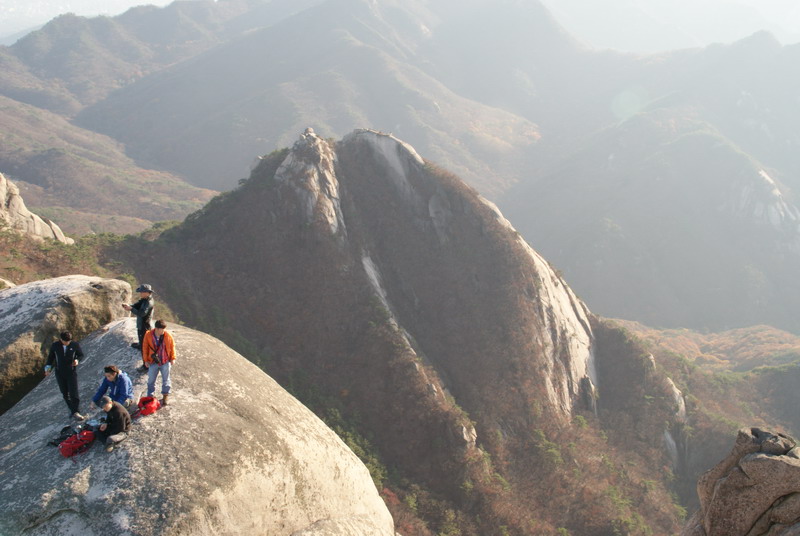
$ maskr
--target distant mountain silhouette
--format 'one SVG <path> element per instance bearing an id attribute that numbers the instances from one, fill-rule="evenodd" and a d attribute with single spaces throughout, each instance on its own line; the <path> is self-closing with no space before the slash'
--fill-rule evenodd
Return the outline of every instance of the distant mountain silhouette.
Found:
<path id="1" fill-rule="evenodd" d="M 415 42 L 426 38 L 419 20 L 406 20 L 413 15 L 361 0 L 335 0 L 318 5 L 273 26 L 260 29 L 193 60 L 129 86 L 80 113 L 78 124 L 110 135 L 126 143 L 130 153 L 142 164 L 173 170 L 202 186 L 218 189 L 231 187 L 239 177 L 227 175 L 234 169 L 245 170 L 254 155 L 288 144 L 294 134 L 309 125 L 325 136 L 340 136 L 357 127 L 371 127 L 396 133 L 422 149 L 435 160 L 464 176 L 487 192 L 499 192 L 513 182 L 520 167 L 521 149 L 536 143 L 538 133 L 535 123 L 461 97 L 415 65 Z"/>

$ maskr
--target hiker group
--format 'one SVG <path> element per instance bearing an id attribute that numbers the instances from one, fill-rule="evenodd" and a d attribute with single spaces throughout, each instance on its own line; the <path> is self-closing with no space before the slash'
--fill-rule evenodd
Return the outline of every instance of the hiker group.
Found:
<path id="1" fill-rule="evenodd" d="M 122 304 L 122 308 L 136 315 L 138 342 L 130 345 L 141 352 L 142 365 L 135 371 L 139 373 L 147 373 L 147 396 L 140 401 L 134 396 L 133 384 L 128 374 L 114 364 L 104 366 L 104 376 L 90 404 L 90 409 L 102 409 L 107 415 L 94 431 L 94 435 L 105 444 L 108 452 L 112 452 L 116 444 L 127 438 L 131 424 L 131 412 L 138 412 L 140 404 L 147 399 L 154 400 L 155 386 L 159 373 L 161 377 L 161 401 L 157 404 L 164 407 L 168 404 L 171 387 L 171 369 L 176 357 L 174 339 L 166 329 L 167 325 L 163 320 L 157 320 L 151 325 L 154 308 L 153 290 L 150 284 L 142 284 L 136 290 L 141 298 L 135 304 Z M 55 373 L 57 383 L 70 412 L 70 417 L 81 422 L 88 418 L 80 413 L 77 368 L 84 358 L 84 354 L 78 342 L 74 340 L 71 331 L 62 331 L 58 340 L 51 345 L 45 367 L 45 376 Z"/>

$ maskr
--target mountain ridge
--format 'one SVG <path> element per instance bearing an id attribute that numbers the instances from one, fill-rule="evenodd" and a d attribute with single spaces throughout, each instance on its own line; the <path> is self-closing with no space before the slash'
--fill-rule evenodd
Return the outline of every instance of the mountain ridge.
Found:
<path id="1" fill-rule="evenodd" d="M 498 211 L 461 180 L 420 158 L 417 152 L 391 135 L 361 129 L 334 143 L 307 131 L 292 148 L 262 157 L 247 181 L 150 243 L 143 243 L 134 258 L 119 251 L 141 276 L 163 289 L 164 297 L 186 321 L 241 346 L 242 352 L 324 415 L 334 409 L 369 438 L 384 464 L 398 469 L 400 479 L 379 479 L 392 494 L 415 494 L 454 512 L 465 534 L 482 534 L 501 524 L 520 534 L 551 533 L 560 525 L 585 534 L 603 534 L 617 517 L 631 520 L 629 507 L 613 508 L 600 515 L 564 517 L 552 510 L 535 520 L 524 501 L 547 504 L 543 489 L 530 483 L 557 478 L 570 494 L 581 493 L 602 512 L 607 499 L 601 485 L 591 492 L 568 468 L 567 459 L 592 465 L 593 479 L 612 478 L 606 471 L 564 445 L 578 438 L 612 455 L 669 459 L 662 445 L 663 423 L 670 420 L 674 396 L 662 374 L 647 369 L 638 349 L 627 340 L 615 340 L 616 327 L 599 326 L 554 270 L 529 248 Z M 636 483 L 655 469 L 646 464 L 619 485 L 646 505 L 646 525 L 676 528 L 677 514 L 663 487 L 651 494 L 641 494 Z M 626 420 L 613 417 L 646 391 L 660 402 L 640 410 L 636 436 L 631 430 L 613 428 L 621 443 L 602 447 L 598 429 L 573 427 L 578 416 L 612 428 Z M 615 367 L 631 359 L 630 374 L 637 380 L 617 388 L 618 395 L 605 394 L 593 361 L 611 352 L 616 356 Z M 596 327 L 612 345 L 597 349 L 593 332 Z M 430 527 L 443 527 L 444 519 L 438 514 L 424 517 Z"/>

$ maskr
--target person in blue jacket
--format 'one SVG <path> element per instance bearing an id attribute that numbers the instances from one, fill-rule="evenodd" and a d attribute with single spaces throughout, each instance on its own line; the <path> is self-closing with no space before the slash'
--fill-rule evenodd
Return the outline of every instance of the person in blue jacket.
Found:
<path id="1" fill-rule="evenodd" d="M 116 365 L 109 365 L 104 368 L 104 378 L 92 400 L 91 408 L 94 409 L 99 405 L 101 397 L 108 394 L 112 401 L 118 402 L 126 407 L 130 406 L 133 401 L 133 390 L 132 383 L 127 374 L 119 369 Z"/>

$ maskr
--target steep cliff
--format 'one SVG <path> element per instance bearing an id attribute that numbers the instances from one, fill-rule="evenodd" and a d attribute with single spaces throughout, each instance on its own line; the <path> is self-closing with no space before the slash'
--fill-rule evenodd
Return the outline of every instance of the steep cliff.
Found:
<path id="1" fill-rule="evenodd" d="M 57 340 L 61 331 L 68 330 L 72 332 L 75 339 L 79 340 L 108 322 L 128 315 L 119 304 L 130 301 L 131 285 L 121 280 L 75 275 L 34 282 L 8 288 L 0 291 L 0 317 L 2 324 L 0 331 L 0 411 L 4 411 L 16 402 L 42 378 L 42 369 L 51 344 Z"/>
<path id="2" fill-rule="evenodd" d="M 242 187 L 218 198 L 152 243 L 143 243 L 132 262 L 143 277 L 159 285 L 169 302 L 185 320 L 232 343 L 321 414 L 338 414 L 373 445 L 378 459 L 394 474 L 375 477 L 414 496 L 418 485 L 441 498 L 440 515 L 419 511 L 441 531 L 447 526 L 447 511 L 454 512 L 463 534 L 485 534 L 503 525 L 518 534 L 548 534 L 561 525 L 584 534 L 599 534 L 632 515 L 630 501 L 609 510 L 605 483 L 613 481 L 646 505 L 650 522 L 670 531 L 677 520 L 663 488 L 647 493 L 638 480 L 660 468 L 665 413 L 640 405 L 643 394 L 658 399 L 654 406 L 672 405 L 672 396 L 652 372 L 635 377 L 629 405 L 614 406 L 609 392 L 609 412 L 637 409 L 636 416 L 652 416 L 657 424 L 613 432 L 628 455 L 642 459 L 642 471 L 627 472 L 623 483 L 594 456 L 570 446 L 578 441 L 616 456 L 595 428 L 573 428 L 570 423 L 577 417 L 592 419 L 603 396 L 603 379 L 598 382 L 595 339 L 588 310 L 547 262 L 528 246 L 495 207 L 454 176 L 424 161 L 413 148 L 390 135 L 359 129 L 335 144 L 307 130 L 292 148 L 263 157 Z M 629 359 L 638 360 L 638 350 L 621 345 L 616 360 L 624 373 Z M 597 485 L 587 488 L 586 478 L 568 469 L 572 463 L 590 468 Z M 574 500 L 595 503 L 599 512 L 569 513 Z M 560 507 L 549 506 L 551 485 L 561 486 Z"/>
<path id="3" fill-rule="evenodd" d="M 394 536 L 392 520 L 364 466 L 331 430 L 259 369 L 213 337 L 183 327 L 170 327 L 177 344 L 178 357 L 173 368 L 173 396 L 168 407 L 134 421 L 129 437 L 110 454 L 97 446 L 73 459 L 64 459 L 48 442 L 67 422 L 59 417 L 62 403 L 54 377 L 46 379 L 0 419 L 0 534 L 61 535 L 65 534 L 210 535 L 256 534 L 274 536 L 304 535 L 331 536 L 358 534 L 380 536 Z M 82 341 L 88 357 L 79 369 L 81 398 L 88 400 L 100 383 L 104 366 L 113 363 L 130 373 L 137 396 L 145 389 L 146 377 L 132 373 L 140 358 L 128 345 L 136 338 L 134 319 L 122 319 L 107 325 Z"/>

